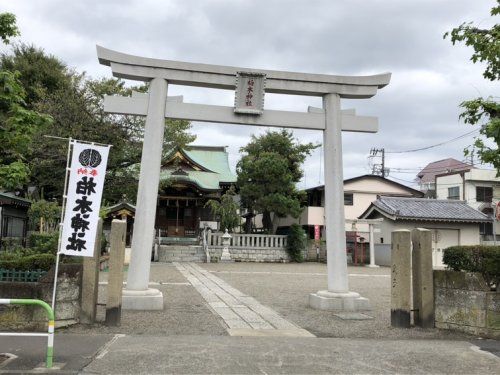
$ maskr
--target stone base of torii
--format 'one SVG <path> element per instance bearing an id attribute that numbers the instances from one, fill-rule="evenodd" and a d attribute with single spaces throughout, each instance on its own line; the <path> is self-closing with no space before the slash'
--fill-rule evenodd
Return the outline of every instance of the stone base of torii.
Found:
<path id="1" fill-rule="evenodd" d="M 325 156 L 325 220 L 327 252 L 328 288 L 309 296 L 312 308 L 342 310 L 365 310 L 369 308 L 368 300 L 349 290 L 345 248 L 346 240 L 344 225 L 342 152 L 342 131 L 374 133 L 379 129 L 376 117 L 357 116 L 353 110 L 341 110 L 341 98 L 360 99 L 372 97 L 390 81 L 390 73 L 368 76 L 343 76 L 249 69 L 224 66 L 154 59 L 124 54 L 97 46 L 97 52 L 100 63 L 111 67 L 114 77 L 150 82 L 149 94 L 134 94 L 130 97 L 105 97 L 104 108 L 107 113 L 146 116 L 146 120 L 134 228 L 131 259 L 126 288 L 123 292 L 122 309 L 149 310 L 163 309 L 163 297 L 160 291 L 149 288 L 150 258 L 153 241 L 154 226 L 161 160 L 165 118 L 222 123 L 310 129 L 323 131 Z M 235 90 L 235 107 L 229 107 L 189 103 L 167 98 L 168 84 L 173 84 L 231 90 Z M 307 112 L 264 110 L 264 96 L 265 92 L 294 95 L 318 96 L 323 98 L 323 109 L 310 108 Z"/>

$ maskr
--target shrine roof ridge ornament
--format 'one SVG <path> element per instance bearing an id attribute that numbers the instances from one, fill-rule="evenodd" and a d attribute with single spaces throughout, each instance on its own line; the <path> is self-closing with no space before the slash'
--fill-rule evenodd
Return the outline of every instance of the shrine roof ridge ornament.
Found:
<path id="1" fill-rule="evenodd" d="M 348 76 L 292 72 L 271 70 L 262 70 L 209 64 L 184 62 L 149 58 L 131 55 L 111 50 L 97 45 L 97 55 L 101 64 L 110 66 L 115 77 L 143 81 L 148 81 L 154 78 L 163 78 L 173 84 L 235 90 L 235 78 L 238 72 L 252 72 L 258 74 L 266 74 L 266 92 L 273 93 L 313 96 L 322 96 L 329 93 L 337 93 L 343 98 L 359 99 L 373 97 L 379 89 L 390 83 L 391 73 L 387 73 L 365 76 Z"/>

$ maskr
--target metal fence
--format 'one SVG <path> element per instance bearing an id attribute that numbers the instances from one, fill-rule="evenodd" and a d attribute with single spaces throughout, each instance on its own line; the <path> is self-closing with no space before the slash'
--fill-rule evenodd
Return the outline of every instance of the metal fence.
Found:
<path id="1" fill-rule="evenodd" d="M 40 269 L 27 271 L 23 270 L 18 270 L 4 269 L 0 268 L 0 282 L 4 281 L 15 282 L 36 282 L 43 276 L 48 272 Z"/>

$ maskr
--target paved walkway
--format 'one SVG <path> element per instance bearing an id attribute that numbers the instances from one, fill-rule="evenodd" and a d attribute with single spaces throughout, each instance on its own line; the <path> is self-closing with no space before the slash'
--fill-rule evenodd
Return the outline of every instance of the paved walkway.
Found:
<path id="1" fill-rule="evenodd" d="M 186 278 L 201 295 L 214 312 L 220 316 L 228 327 L 228 334 L 240 336 L 245 335 L 299 336 L 306 337 L 315 337 L 312 334 L 281 317 L 278 313 L 260 303 L 252 297 L 243 293 L 201 267 L 194 263 L 174 263 L 175 266 Z"/>

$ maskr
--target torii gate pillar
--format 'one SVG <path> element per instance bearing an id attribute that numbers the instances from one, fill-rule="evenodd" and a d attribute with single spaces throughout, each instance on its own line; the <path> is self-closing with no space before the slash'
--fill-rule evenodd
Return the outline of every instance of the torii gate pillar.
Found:
<path id="1" fill-rule="evenodd" d="M 141 161 L 141 165 L 134 224 L 134 235 L 132 241 L 132 251 L 127 280 L 127 288 L 123 290 L 122 299 L 122 308 L 136 310 L 163 310 L 163 294 L 157 289 L 148 288 L 150 271 L 151 251 L 153 244 L 155 218 L 160 172 L 165 119 L 165 104 L 167 100 L 168 85 L 166 80 L 162 78 L 155 78 L 150 81 L 148 105 Z"/>
<path id="2" fill-rule="evenodd" d="M 98 46 L 97 51 L 100 63 L 111 67 L 114 77 L 150 82 L 150 95 L 136 93 L 129 97 L 105 97 L 104 108 L 107 113 L 147 116 L 140 175 L 132 249 L 132 257 L 128 274 L 127 288 L 123 292 L 122 308 L 145 310 L 163 309 L 163 295 L 157 290 L 148 288 L 151 255 L 160 169 L 164 122 L 164 118 L 210 122 L 322 130 L 324 134 L 325 164 L 325 215 L 327 250 L 328 289 L 309 295 L 310 306 L 320 309 L 345 310 L 369 310 L 369 300 L 349 291 L 348 283 L 343 198 L 342 131 L 375 133 L 379 129 L 376 117 L 357 116 L 353 110 L 341 110 L 340 98 L 357 99 L 371 98 L 390 81 L 391 73 L 368 76 L 342 76 L 248 69 L 224 66 L 153 59 L 129 55 L 106 49 Z M 167 99 L 167 83 L 230 90 L 235 90 L 235 107 L 196 104 Z M 264 110 L 264 92 L 283 94 L 323 97 L 323 110 L 311 108 L 308 112 L 297 112 Z"/>
<path id="3" fill-rule="evenodd" d="M 325 176 L 325 217 L 327 260 L 327 272 L 328 290 L 322 290 L 309 295 L 309 302 L 311 307 L 324 310 L 338 310 L 345 311 L 370 310 L 369 300 L 354 292 L 350 292 L 348 286 L 345 226 L 343 177 L 342 143 L 341 130 L 342 130 L 340 96 L 336 94 L 325 94 L 323 98 L 323 106 L 325 113 L 325 129 L 323 133 L 324 144 Z"/>

